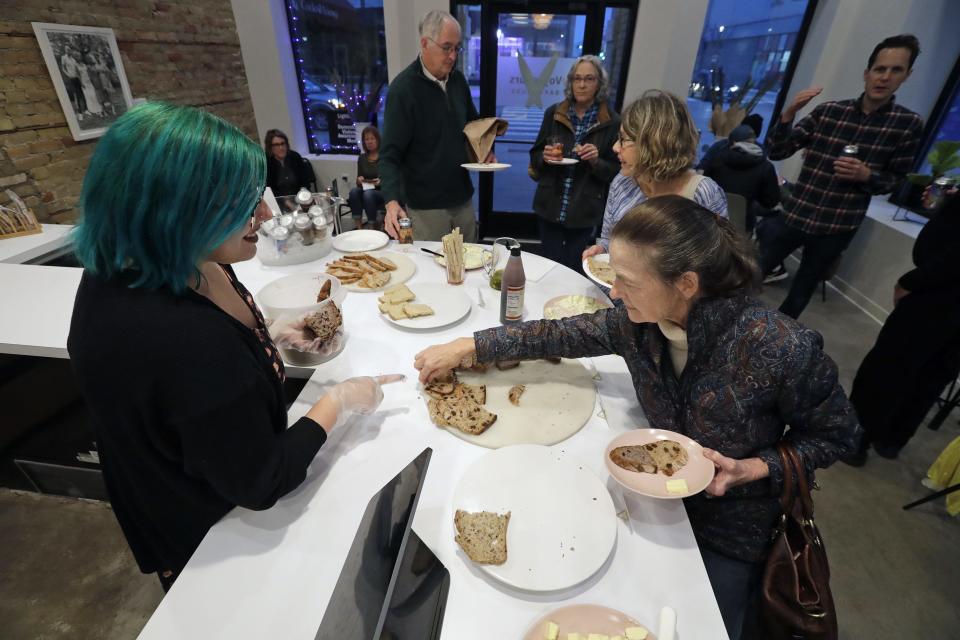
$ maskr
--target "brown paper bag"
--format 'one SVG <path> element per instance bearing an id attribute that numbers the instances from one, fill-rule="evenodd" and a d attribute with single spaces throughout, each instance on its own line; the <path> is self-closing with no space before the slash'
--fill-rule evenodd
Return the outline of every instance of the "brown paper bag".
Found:
<path id="1" fill-rule="evenodd" d="M 467 149 L 470 162 L 484 162 L 492 148 L 496 137 L 504 135 L 508 128 L 508 122 L 500 118 L 492 117 L 487 117 L 468 122 L 463 130 L 467 140 Z"/>

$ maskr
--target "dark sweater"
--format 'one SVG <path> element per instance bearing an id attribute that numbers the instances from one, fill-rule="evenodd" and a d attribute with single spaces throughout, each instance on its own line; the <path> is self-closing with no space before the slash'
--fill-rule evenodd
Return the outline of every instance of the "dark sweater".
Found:
<path id="1" fill-rule="evenodd" d="M 295 151 L 289 149 L 283 163 L 268 154 L 267 161 L 267 184 L 276 196 L 287 196 L 296 194 L 300 188 L 310 188 L 315 179 L 314 173 L 308 161 Z M 294 180 L 288 184 L 282 184 L 280 178 L 284 169 L 291 173 Z"/>
<path id="2" fill-rule="evenodd" d="M 469 162 L 463 129 L 466 123 L 479 117 L 471 96 L 467 80 L 459 70 L 451 71 L 444 91 L 438 84 L 424 76 L 419 57 L 391 82 L 384 115 L 383 140 L 379 164 L 382 191 L 387 202 L 397 200 L 416 209 L 448 208 L 466 203 L 473 196 L 473 187 L 468 172 L 459 165 Z"/>
<path id="3" fill-rule="evenodd" d="M 899 280 L 899 286 L 911 292 L 945 292 L 960 293 L 960 194 L 947 199 L 940 211 L 934 214 L 920 232 L 913 248 L 912 256 L 916 268 L 903 275 Z"/>
<path id="4" fill-rule="evenodd" d="M 862 434 L 857 417 L 837 379 L 837 367 L 823 351 L 821 336 L 778 312 L 765 309 L 756 301 L 743 296 L 728 298 L 703 298 L 692 307 L 687 321 L 688 361 L 679 378 L 675 375 L 666 339 L 655 323 L 633 324 L 622 307 L 556 320 L 531 321 L 474 333 L 479 362 L 565 357 L 570 358 L 615 354 L 623 357 L 630 372 L 638 400 L 651 426 L 683 434 L 733 459 L 760 457 L 769 466 L 769 478 L 733 487 L 722 497 L 708 498 L 704 492 L 683 500 L 698 544 L 733 558 L 755 563 L 767 554 L 770 537 L 778 518 L 784 471 L 774 446 L 782 439 L 794 445 L 810 473 L 854 451 Z"/>
<path id="5" fill-rule="evenodd" d="M 773 209 L 780 201 L 780 189 L 775 168 L 766 157 L 762 148 L 756 144 L 738 143 L 721 149 L 709 158 L 705 158 L 704 175 L 711 178 L 721 186 L 725 192 L 738 194 L 744 197 L 750 206 L 755 202 L 767 209 Z"/>
<path id="6" fill-rule="evenodd" d="M 309 418 L 302 418 L 288 429 L 281 381 L 254 332 L 194 291 L 179 297 L 168 290 L 130 289 L 122 281 L 103 281 L 85 272 L 77 293 L 67 346 L 79 386 L 92 416 L 103 473 L 113 509 L 142 572 L 169 570 L 179 573 L 212 525 L 237 505 L 261 511 L 302 483 L 308 466 L 326 439 L 325 431 Z"/>

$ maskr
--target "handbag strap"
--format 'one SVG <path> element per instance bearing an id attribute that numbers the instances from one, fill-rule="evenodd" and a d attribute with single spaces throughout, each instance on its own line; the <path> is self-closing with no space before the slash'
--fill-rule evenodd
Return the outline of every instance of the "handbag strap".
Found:
<path id="1" fill-rule="evenodd" d="M 784 486 L 784 491 L 781 497 L 781 506 L 784 514 L 789 514 L 792 510 L 795 499 L 799 499 L 804 518 L 811 521 L 813 517 L 813 503 L 807 480 L 806 470 L 795 448 L 789 444 L 781 442 L 776 445 L 783 464 Z M 797 488 L 794 493 L 794 475 L 796 479 Z"/>
<path id="2" fill-rule="evenodd" d="M 795 495 L 792 465 L 792 461 L 786 451 L 788 445 L 781 442 L 775 446 L 780 456 L 783 470 L 783 488 L 780 500 L 781 510 L 782 514 L 786 515 L 791 512 Z"/>

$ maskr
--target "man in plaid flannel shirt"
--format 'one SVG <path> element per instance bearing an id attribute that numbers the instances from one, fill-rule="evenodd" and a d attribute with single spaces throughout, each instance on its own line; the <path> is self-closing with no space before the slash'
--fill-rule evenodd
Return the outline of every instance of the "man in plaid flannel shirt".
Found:
<path id="1" fill-rule="evenodd" d="M 911 168 L 923 129 L 920 116 L 894 103 L 894 93 L 909 76 L 919 51 L 919 43 L 913 35 L 900 35 L 885 39 L 874 48 L 863 75 L 865 86 L 863 94 L 855 99 L 822 103 L 796 125 L 792 124 L 795 114 L 821 92 L 823 88 L 813 87 L 800 92 L 783 112 L 779 122 L 770 131 L 767 142 L 770 160 L 782 160 L 802 148 L 806 150 L 801 173 L 792 194 L 784 201 L 784 215 L 769 219 L 760 239 L 762 267 L 768 276 L 797 247 L 803 247 L 801 263 L 780 311 L 796 319 L 801 314 L 818 285 L 850 243 L 865 216 L 872 195 L 891 192 Z M 843 157 L 842 152 L 845 145 L 857 145 L 857 157 Z"/>

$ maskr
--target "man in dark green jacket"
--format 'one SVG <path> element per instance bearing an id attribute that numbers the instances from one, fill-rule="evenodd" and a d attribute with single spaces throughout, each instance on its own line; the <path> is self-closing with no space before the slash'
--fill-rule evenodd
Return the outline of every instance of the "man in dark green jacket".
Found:
<path id="1" fill-rule="evenodd" d="M 466 123 L 479 117 L 472 100 L 468 84 L 463 74 L 454 68 L 458 53 L 462 50 L 460 25 L 448 12 L 429 11 L 420 22 L 420 56 L 391 82 L 384 118 L 383 143 L 380 155 L 381 186 L 386 202 L 385 228 L 392 237 L 397 238 L 400 218 L 411 217 L 415 240 L 437 240 L 458 226 L 467 242 L 477 241 L 476 217 L 472 202 L 473 188 L 469 175 L 460 165 L 469 162 L 463 130 Z M 491 154 L 487 162 L 495 161 Z"/>

